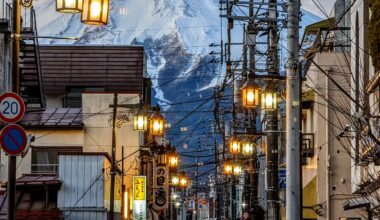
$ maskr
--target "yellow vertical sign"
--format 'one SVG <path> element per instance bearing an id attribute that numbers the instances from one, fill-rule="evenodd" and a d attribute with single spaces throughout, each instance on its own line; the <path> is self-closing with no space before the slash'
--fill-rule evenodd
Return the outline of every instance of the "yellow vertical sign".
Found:
<path id="1" fill-rule="evenodd" d="M 133 219 L 136 220 L 146 220 L 147 218 L 146 189 L 146 176 L 133 176 L 133 197 L 132 195 L 133 201 Z"/>
<path id="2" fill-rule="evenodd" d="M 144 176 L 137 176 L 133 177 L 133 199 L 136 200 L 145 200 L 146 198 L 146 177 Z"/>

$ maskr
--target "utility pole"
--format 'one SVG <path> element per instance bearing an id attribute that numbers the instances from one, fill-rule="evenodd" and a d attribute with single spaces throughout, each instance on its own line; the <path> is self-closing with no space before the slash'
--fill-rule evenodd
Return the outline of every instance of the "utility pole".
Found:
<path id="1" fill-rule="evenodd" d="M 19 70 L 19 64 L 20 32 L 20 9 L 21 11 L 19 0 L 13 0 L 12 13 L 12 37 L 11 35 L 12 43 L 12 91 L 18 94 L 19 92 L 19 81 L 20 77 Z M 8 220 L 15 220 L 15 206 L 16 184 L 16 173 L 17 169 L 16 164 L 17 160 L 17 156 L 13 156 L 9 155 L 8 164 L 8 173 L 7 194 L 8 202 L 7 204 Z"/>
<path id="2" fill-rule="evenodd" d="M 219 186 L 217 185 L 218 179 L 218 166 L 219 162 L 218 158 L 219 154 L 216 137 L 215 136 L 216 129 L 217 125 L 216 124 L 212 124 L 212 130 L 214 149 L 214 164 L 215 162 L 214 169 L 214 177 L 215 175 L 214 182 L 214 191 L 215 195 L 214 200 L 214 208 L 213 206 L 214 213 L 214 217 L 218 218 L 216 219 L 220 218 L 219 212 L 220 213 L 219 194 L 217 187 Z"/>
<path id="3" fill-rule="evenodd" d="M 251 169 L 249 176 L 250 191 L 249 206 L 249 212 L 250 220 L 259 220 L 260 217 L 258 213 L 259 207 L 258 197 L 259 173 L 259 165 L 258 161 L 257 152 L 255 152 L 250 160 L 249 165 Z M 249 19 L 247 33 L 246 43 L 249 50 L 249 63 L 248 80 L 252 80 L 255 73 L 256 65 L 255 66 L 256 60 L 255 56 L 256 46 L 257 30 L 255 26 L 254 19 L 254 0 L 249 0 Z M 256 131 L 256 111 L 255 109 L 251 111 L 248 111 L 249 123 L 249 131 L 248 133 Z"/>
<path id="4" fill-rule="evenodd" d="M 233 122 L 233 132 L 235 132 L 236 124 L 236 119 L 235 98 L 235 79 L 232 68 L 231 59 L 231 30 L 232 30 L 234 26 L 234 22 L 233 18 L 228 18 L 227 37 L 227 45 L 228 45 L 226 53 L 227 53 L 227 74 L 228 76 L 232 76 L 233 84 L 232 114 Z M 236 192 L 235 179 L 234 174 L 231 178 L 231 199 L 230 203 L 231 207 L 231 220 L 235 220 L 236 218 Z M 227 3 L 227 15 L 230 16 L 232 15 L 233 3 Z"/>
<path id="5" fill-rule="evenodd" d="M 267 160 L 267 215 L 268 220 L 279 220 L 279 200 L 278 177 L 278 139 L 277 132 L 278 130 L 277 109 L 266 111 L 267 123 L 266 129 L 268 133 L 267 136 L 267 150 L 266 154 Z M 269 19 L 268 26 L 269 30 L 268 39 L 268 47 L 267 66 L 268 74 L 274 76 L 279 76 L 278 49 L 277 12 L 277 0 L 268 0 L 268 15 Z M 275 93 L 278 89 L 277 85 L 273 85 Z"/>
<path id="6" fill-rule="evenodd" d="M 288 15 L 287 24 L 288 31 L 287 36 L 287 43 L 288 59 L 287 63 L 286 100 L 286 160 L 287 167 L 286 178 L 286 209 L 287 219 L 297 220 L 301 220 L 301 196 L 300 173 L 300 113 L 300 82 L 298 58 L 299 52 L 299 27 L 300 19 L 299 15 L 300 11 L 300 0 L 289 0 L 287 3 L 287 11 Z"/>
<path id="7" fill-rule="evenodd" d="M 111 170 L 110 174 L 111 178 L 110 195 L 110 220 L 114 220 L 114 192 L 115 184 L 116 166 L 115 162 L 116 146 L 116 128 L 117 112 L 118 98 L 118 94 L 114 92 L 113 109 L 113 113 L 112 118 L 113 116 L 112 125 L 112 143 L 111 162 Z"/>
<path id="8" fill-rule="evenodd" d="M 196 150 L 196 163 L 195 180 L 195 220 L 199 219 L 198 218 L 198 172 L 199 170 L 198 165 L 199 161 L 198 160 L 198 153 Z M 200 146 L 200 142 L 198 142 L 198 146 Z"/>
<path id="9" fill-rule="evenodd" d="M 121 150 L 122 150 L 121 154 L 122 158 L 121 163 L 121 174 L 122 172 L 121 181 L 122 195 L 120 196 L 124 199 L 121 199 L 121 214 L 122 218 L 120 219 L 125 219 L 124 213 L 125 207 L 124 209 L 125 205 L 124 196 L 125 192 L 124 177 L 125 174 L 123 173 L 125 172 L 124 167 L 124 146 L 122 146 Z"/>

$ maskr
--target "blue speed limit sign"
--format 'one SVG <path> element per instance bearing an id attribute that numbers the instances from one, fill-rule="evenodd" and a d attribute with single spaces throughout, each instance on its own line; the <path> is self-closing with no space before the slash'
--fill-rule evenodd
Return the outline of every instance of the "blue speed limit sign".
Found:
<path id="1" fill-rule="evenodd" d="M 25 113 L 25 106 L 24 102 L 20 96 L 15 93 L 10 92 L 6 93 L 5 93 L 0 96 L 0 120 L 6 123 L 15 123 L 21 120 L 23 117 Z"/>

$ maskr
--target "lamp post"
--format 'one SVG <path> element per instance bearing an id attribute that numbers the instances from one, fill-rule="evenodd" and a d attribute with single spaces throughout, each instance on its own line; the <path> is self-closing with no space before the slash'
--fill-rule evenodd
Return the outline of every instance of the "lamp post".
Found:
<path id="1" fill-rule="evenodd" d="M 277 116 L 277 93 L 274 89 L 266 87 L 268 88 L 262 93 L 262 99 L 261 107 L 265 112 L 267 120 L 266 130 L 267 134 L 266 160 L 267 162 L 267 187 L 268 185 L 267 194 L 267 200 L 268 220 L 275 220 L 279 219 L 279 203 L 278 174 L 278 140 L 277 133 L 278 129 Z"/>

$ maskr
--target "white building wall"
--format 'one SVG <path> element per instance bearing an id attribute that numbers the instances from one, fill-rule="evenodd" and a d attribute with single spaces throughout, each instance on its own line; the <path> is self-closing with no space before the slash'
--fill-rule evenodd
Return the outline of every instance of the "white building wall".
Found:
<path id="1" fill-rule="evenodd" d="M 84 93 L 82 96 L 82 100 L 83 121 L 85 125 L 83 151 L 86 152 L 108 152 L 111 156 L 112 128 L 109 120 L 112 114 L 112 108 L 109 106 L 113 104 L 113 93 Z M 133 131 L 133 114 L 136 110 L 119 107 L 117 112 L 120 114 L 126 114 L 130 120 L 120 128 L 117 129 L 116 135 L 117 139 L 116 150 L 116 161 L 119 161 L 118 165 L 121 170 L 122 148 L 124 146 L 124 170 L 128 171 L 124 178 L 124 183 L 126 186 L 126 190 L 132 190 L 132 176 L 139 174 L 139 149 L 143 144 L 142 132 Z M 119 105 L 128 104 L 139 104 L 140 99 L 138 94 L 118 94 L 118 101 Z"/>
<path id="2" fill-rule="evenodd" d="M 315 93 L 315 100 L 312 112 L 309 111 L 308 120 L 314 121 L 306 123 L 306 130 L 312 128 L 312 132 L 315 136 L 315 156 L 311 158 L 308 165 L 303 167 L 304 176 L 303 181 L 304 186 L 312 180 L 313 176 L 317 176 L 317 204 L 321 205 L 317 210 L 319 214 L 318 219 L 338 219 L 344 217 L 359 217 L 360 215 L 353 211 L 343 211 L 343 203 L 349 200 L 348 196 L 351 192 L 351 164 L 350 149 L 337 138 L 348 122 L 349 116 L 342 112 L 350 112 L 350 100 L 326 75 L 312 64 L 307 74 L 307 79 L 305 88 L 311 88 Z M 350 91 L 350 65 L 342 53 L 332 53 L 324 52 L 315 54 L 314 60 L 330 77 L 342 87 L 344 91 Z"/>
<path id="3" fill-rule="evenodd" d="M 59 155 L 59 178 L 62 182 L 62 185 L 58 193 L 58 200 L 57 207 L 62 211 L 63 219 L 68 220 L 72 219 L 81 220 L 89 219 L 100 220 L 107 220 L 107 210 L 104 205 L 105 188 L 105 174 L 104 169 L 105 161 L 105 156 L 101 155 Z"/>
<path id="4" fill-rule="evenodd" d="M 364 98 L 365 85 L 368 81 L 371 74 L 372 76 L 374 71 L 373 69 L 368 52 L 369 50 L 367 37 L 368 35 L 369 9 L 368 0 L 360 0 L 362 1 L 357 1 L 352 5 L 350 15 L 351 13 L 351 38 L 352 42 L 351 47 L 351 68 L 353 72 L 352 82 L 353 86 L 351 90 L 352 97 L 356 99 L 356 92 L 354 84 L 359 81 L 360 100 Z M 354 191 L 358 190 L 358 186 L 368 178 L 368 170 L 377 169 L 371 164 L 368 166 L 358 166 L 357 161 L 352 160 L 352 190 Z M 355 102 L 352 102 L 352 114 L 357 117 L 361 117 L 363 110 L 361 109 L 357 110 Z M 352 138 L 353 153 L 355 153 L 356 139 Z M 358 70 L 359 77 L 357 80 L 357 76 L 356 70 Z M 359 104 L 364 105 L 364 103 L 362 102 Z M 359 55 L 357 57 L 357 49 Z M 359 42 L 358 44 L 355 42 Z M 359 153 L 361 152 L 359 149 Z"/>

